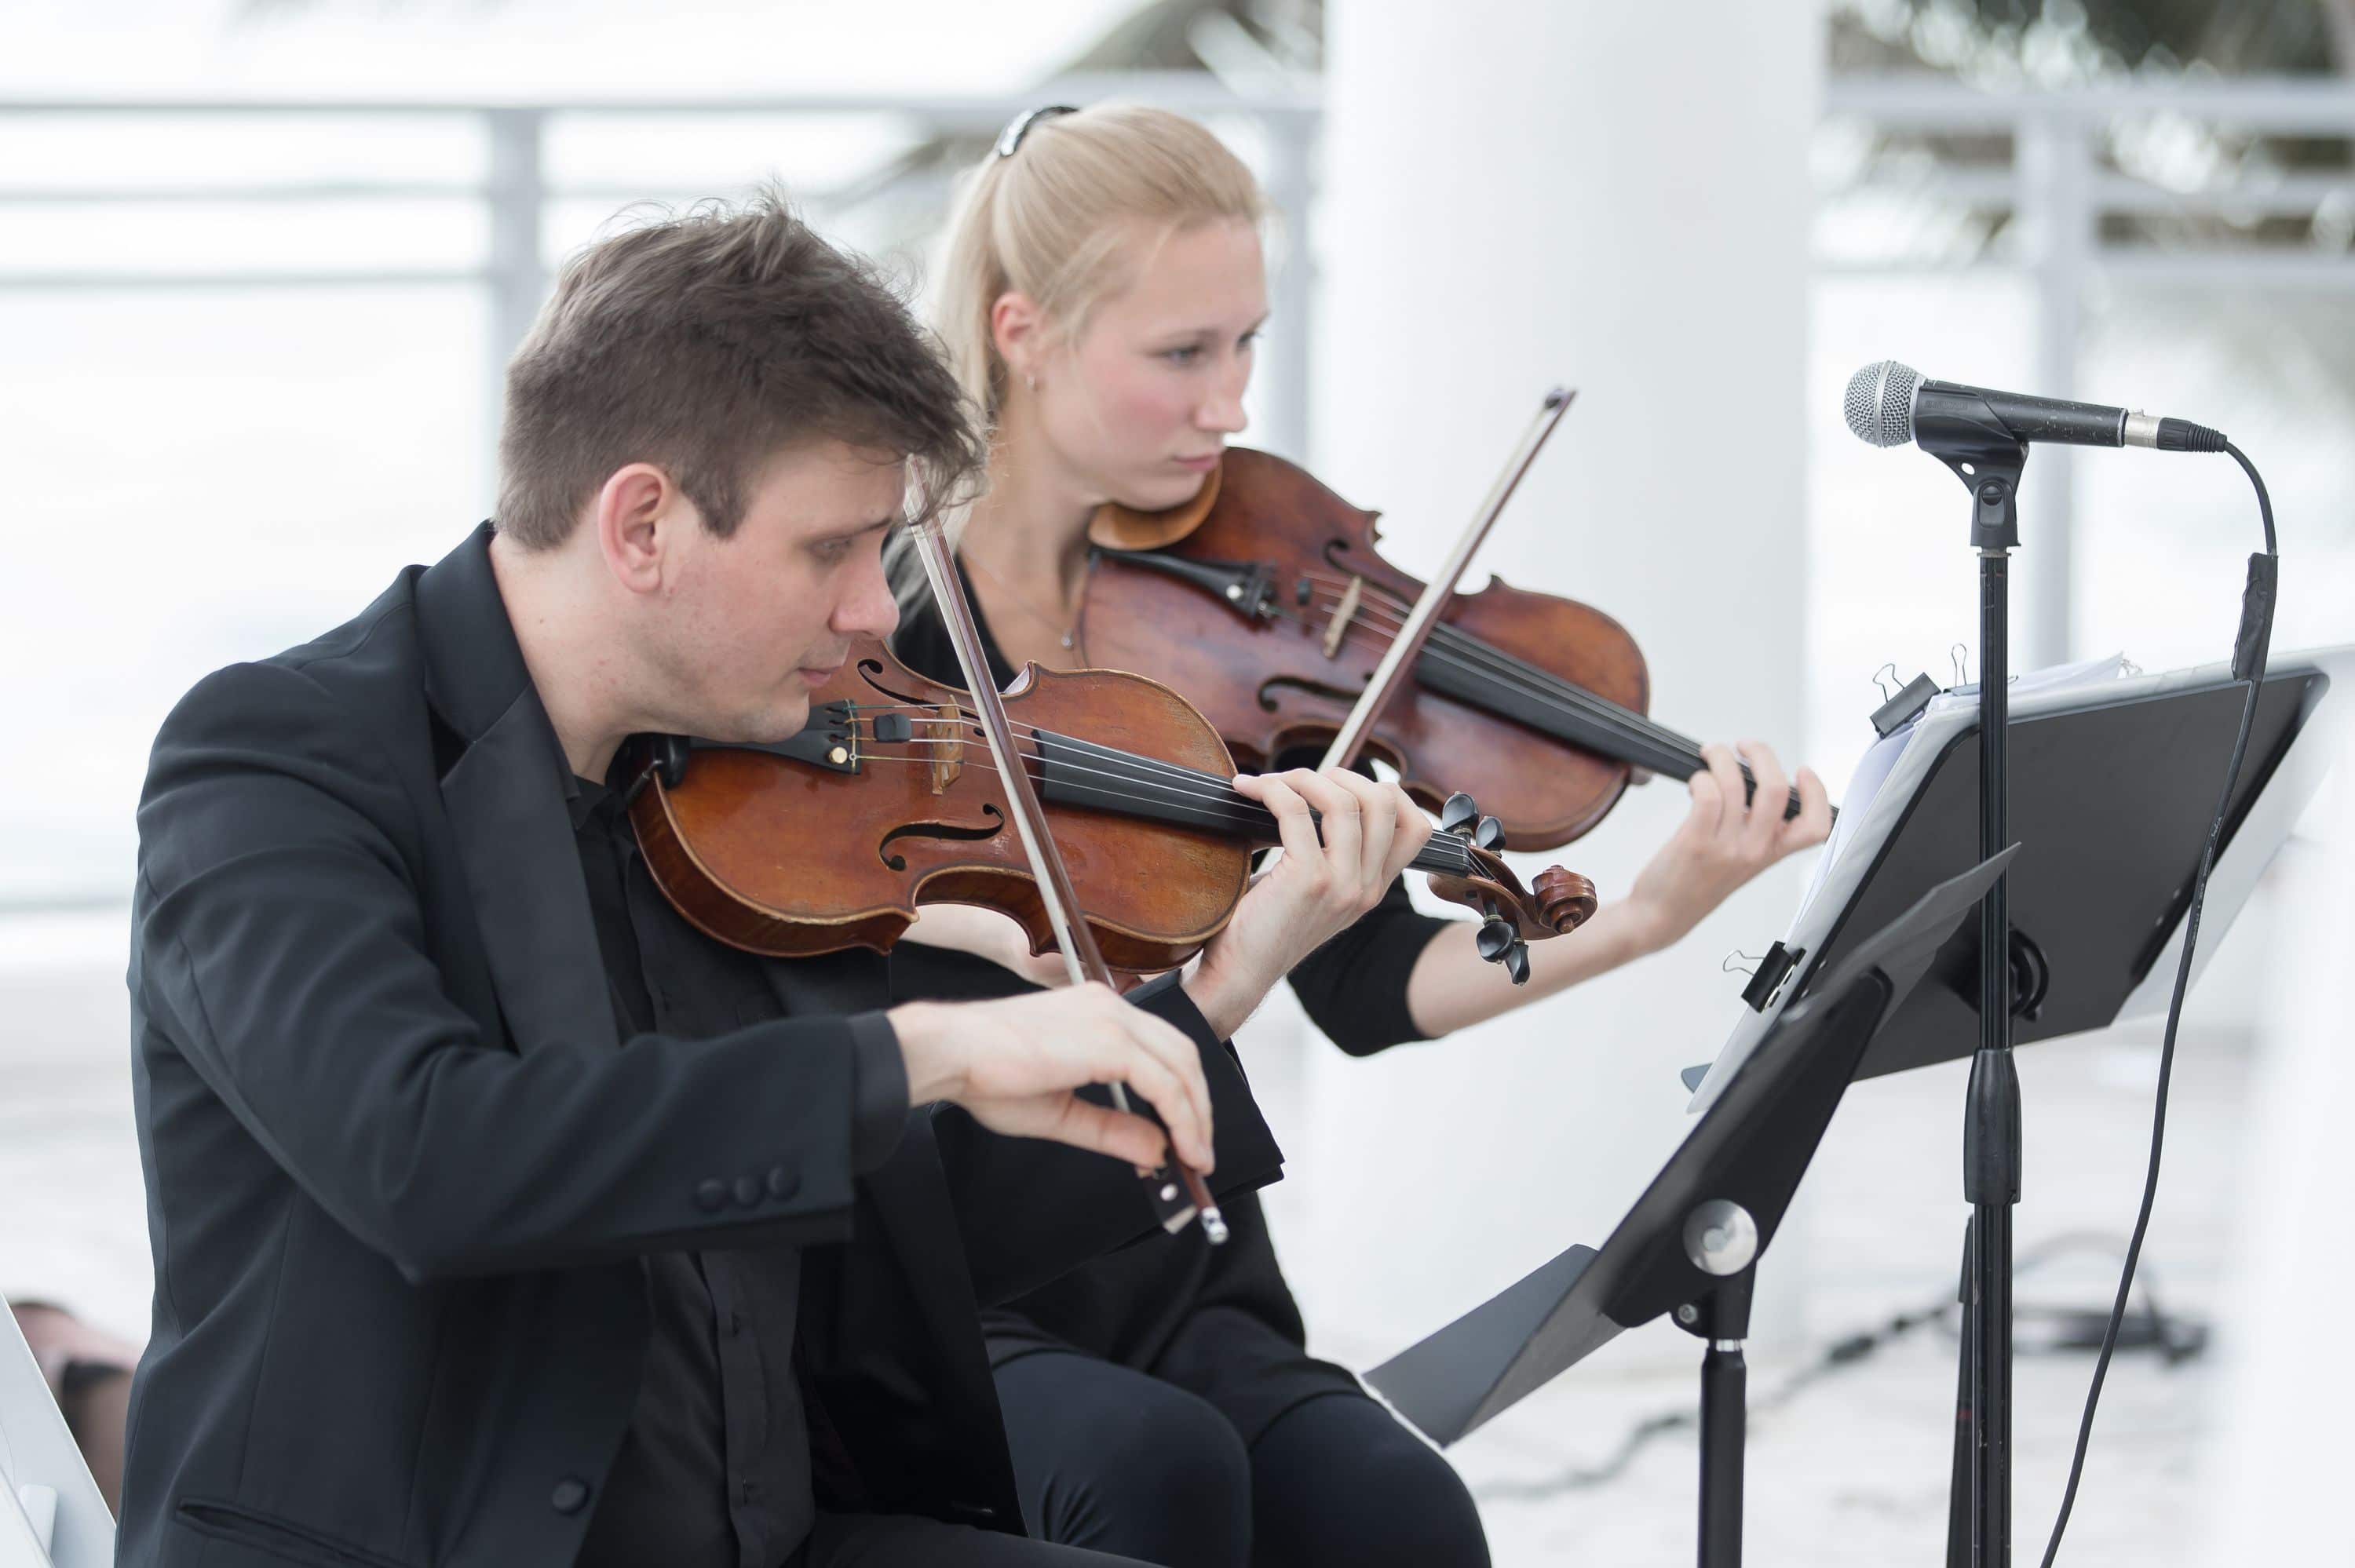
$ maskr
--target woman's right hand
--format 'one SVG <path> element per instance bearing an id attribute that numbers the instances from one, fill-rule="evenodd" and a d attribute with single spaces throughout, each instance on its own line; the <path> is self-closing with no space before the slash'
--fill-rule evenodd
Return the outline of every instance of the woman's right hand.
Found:
<path id="1" fill-rule="evenodd" d="M 1123 1001 L 1106 987 L 1093 983 L 986 1001 L 906 1004 L 890 1011 L 906 1068 L 911 1105 L 944 1100 L 962 1106 L 984 1126 L 1004 1135 L 1046 1139 L 1116 1158 L 1145 1171 L 1161 1166 L 1172 1144 L 1184 1161 L 1205 1174 L 1212 1168 L 1212 1117 L 1209 1091 L 1195 1043 L 1169 1022 Z M 1073 1091 L 1087 1085 L 1122 1083 L 1158 1113 L 1168 1134 L 1147 1118 L 1082 1099 Z"/>

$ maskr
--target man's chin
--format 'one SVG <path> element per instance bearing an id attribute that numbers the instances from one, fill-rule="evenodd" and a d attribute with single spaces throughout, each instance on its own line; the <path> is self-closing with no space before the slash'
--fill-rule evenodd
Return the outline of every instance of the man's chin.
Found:
<path id="1" fill-rule="evenodd" d="M 781 700 L 776 705 L 757 713 L 740 715 L 717 725 L 698 737 L 727 744 L 750 745 L 773 745 L 790 739 L 805 726 L 811 707 L 806 695 L 788 701 Z"/>
<path id="2" fill-rule="evenodd" d="M 805 695 L 795 698 L 788 705 L 782 705 L 764 715 L 766 733 L 762 738 L 769 743 L 781 742 L 799 733 L 806 725 L 811 710 L 810 699 Z"/>

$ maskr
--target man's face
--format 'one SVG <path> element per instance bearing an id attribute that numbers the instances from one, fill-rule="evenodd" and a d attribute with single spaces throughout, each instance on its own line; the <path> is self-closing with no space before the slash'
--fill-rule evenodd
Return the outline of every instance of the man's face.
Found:
<path id="1" fill-rule="evenodd" d="M 884 536 L 902 511 L 906 470 L 899 456 L 819 439 L 791 449 L 759 471 L 741 526 L 726 539 L 713 536 L 695 518 L 665 539 L 662 584 L 646 608 L 645 651 L 656 690 L 645 694 L 659 728 L 719 740 L 775 742 L 799 731 L 807 717 L 810 694 L 840 667 L 856 635 L 889 636 L 898 614 L 879 558 Z"/>

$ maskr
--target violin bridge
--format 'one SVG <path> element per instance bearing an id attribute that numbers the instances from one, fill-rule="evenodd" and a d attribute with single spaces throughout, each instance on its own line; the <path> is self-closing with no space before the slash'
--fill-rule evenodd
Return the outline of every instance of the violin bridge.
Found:
<path id="1" fill-rule="evenodd" d="M 1358 609 L 1362 596 L 1363 577 L 1353 574 L 1328 625 L 1323 641 L 1323 654 L 1328 661 L 1335 658 Z"/>
<path id="2" fill-rule="evenodd" d="M 929 726 L 939 736 L 929 745 L 931 789 L 935 796 L 944 794 L 961 775 L 964 743 L 963 716 L 954 705 L 940 705 L 931 709 L 932 718 L 943 722 Z"/>

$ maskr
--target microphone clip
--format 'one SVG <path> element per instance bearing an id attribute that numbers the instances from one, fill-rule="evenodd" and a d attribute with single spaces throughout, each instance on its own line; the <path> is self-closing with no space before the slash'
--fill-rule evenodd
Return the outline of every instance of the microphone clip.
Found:
<path id="1" fill-rule="evenodd" d="M 1981 552 L 2011 550 L 2019 546 L 2017 490 L 2029 449 L 1984 399 L 1968 388 L 1937 387 L 1926 383 L 1920 390 L 1912 414 L 1915 443 L 1942 461 L 1974 494 L 1971 546 Z"/>

